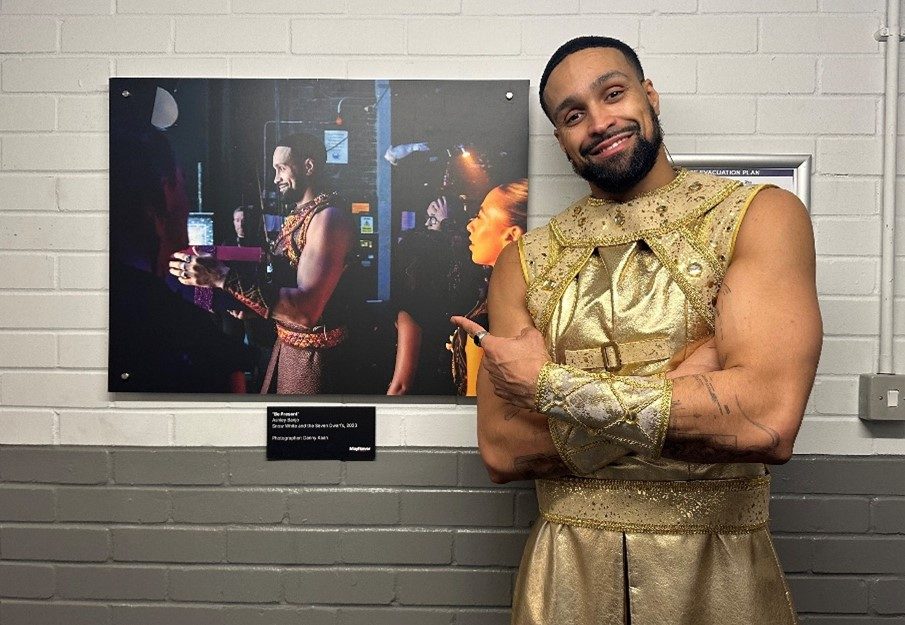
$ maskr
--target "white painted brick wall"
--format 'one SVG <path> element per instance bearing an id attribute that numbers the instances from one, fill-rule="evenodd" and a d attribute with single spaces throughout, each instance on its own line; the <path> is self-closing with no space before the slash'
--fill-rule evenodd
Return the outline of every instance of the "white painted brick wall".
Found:
<path id="1" fill-rule="evenodd" d="M 25 410 L 18 408 L 14 409 L 0 409 L 0 432 L 3 432 L 3 440 L 5 444 L 42 445 L 58 443 L 55 436 L 57 421 L 55 412 L 47 409 L 33 409 Z"/>
<path id="2" fill-rule="evenodd" d="M 870 336 L 879 334 L 879 305 L 878 298 L 852 297 L 847 298 L 824 295 L 821 300 L 821 306 L 825 336 Z"/>
<path id="3" fill-rule="evenodd" d="M 4 227 L 0 235 L 0 246 L 6 250 L 105 250 L 107 245 L 106 218 L 101 215 L 23 215 L 16 213 L 5 219 Z"/>
<path id="4" fill-rule="evenodd" d="M 100 18 L 78 17 L 65 19 L 62 23 L 61 47 L 63 52 L 137 52 L 165 52 L 170 48 L 171 21 L 164 18 L 120 17 Z"/>
<path id="5" fill-rule="evenodd" d="M 108 0 L 79 0 L 75 2 L 62 2 L 58 0 L 3 0 L 0 13 L 12 15 L 20 14 L 25 15 L 33 14 L 40 15 L 104 15 L 112 13 L 113 4 Z M 119 0 L 118 5 L 131 4 L 128 0 Z"/>
<path id="6" fill-rule="evenodd" d="M 106 174 L 102 176 L 84 176 L 76 177 L 63 175 L 58 178 L 57 193 L 57 205 L 60 211 L 65 212 L 95 211 L 106 213 L 108 209 L 108 180 Z"/>
<path id="7" fill-rule="evenodd" d="M 116 5 L 117 13 L 122 14 L 222 14 L 229 13 L 230 0 L 193 0 L 189 1 L 181 0 L 117 0 Z M 238 1 L 232 4 L 240 4 Z"/>
<path id="8" fill-rule="evenodd" d="M 117 411 L 66 411 L 59 415 L 59 444 L 66 445 L 156 445 L 166 446 L 170 443 L 169 426 L 165 414 L 158 412 Z"/>
<path id="9" fill-rule="evenodd" d="M 762 52 L 793 53 L 820 53 L 824 54 L 847 53 L 876 53 L 880 44 L 872 37 L 881 24 L 879 18 L 873 15 L 819 16 L 783 15 L 785 16 L 766 16 L 760 19 L 761 35 L 760 40 Z"/>
<path id="10" fill-rule="evenodd" d="M 53 177 L 45 176 L 10 175 L 0 175 L 0 207 L 3 211 L 20 210 L 43 210 L 54 208 L 56 203 L 56 181 Z"/>
<path id="11" fill-rule="evenodd" d="M 0 256 L 0 266 L 4 267 L 0 277 L 0 288 L 13 289 L 51 289 L 56 286 L 54 258 L 44 253 L 10 253 L 2 252 Z"/>
<path id="12" fill-rule="evenodd" d="M 758 98 L 757 131 L 769 134 L 814 134 L 819 133 L 832 135 L 839 134 L 866 134 L 871 135 L 877 130 L 877 116 L 878 100 L 874 98 L 857 98 L 856 97 L 806 97 Z"/>
<path id="13" fill-rule="evenodd" d="M 289 41 L 289 20 L 278 18 L 244 17 L 206 17 L 204 18 L 176 18 L 174 50 L 178 53 L 204 53 L 265 52 L 270 53 L 287 51 Z"/>
<path id="14" fill-rule="evenodd" d="M 671 17 L 667 19 L 651 17 L 643 19 L 641 25 L 641 46 L 646 51 L 665 53 L 737 53 L 754 52 L 757 47 L 757 17 L 740 15 L 721 16 L 699 15 L 692 16 Z"/>
<path id="15" fill-rule="evenodd" d="M 781 13 L 812 12 L 817 10 L 817 0 L 760 0 L 755 3 L 744 0 L 699 0 L 699 10 L 703 13 Z"/>
<path id="16" fill-rule="evenodd" d="M 652 13 L 657 7 L 658 2 L 651 0 L 609 0 L 605 3 L 598 0 L 580 0 L 580 13 L 585 14 L 603 13 L 608 14 L 621 13 L 644 14 Z M 689 1 L 684 2 L 679 1 L 670 3 L 659 3 L 675 7 L 678 12 L 683 12 L 688 10 Z M 668 9 L 660 8 L 659 12 L 663 13 L 668 11 Z M 691 11 L 695 10 L 692 6 Z M 684 10 L 682 5 L 685 5 Z"/>
<path id="17" fill-rule="evenodd" d="M 792 93 L 813 93 L 815 86 L 817 57 L 812 55 L 721 55 L 702 57 L 699 62 L 699 93 L 747 93 L 752 94 L 775 93 L 783 94 Z"/>
<path id="18" fill-rule="evenodd" d="M 569 39 L 595 32 L 603 33 L 621 40 L 632 46 L 637 46 L 639 37 L 639 22 L 637 18 L 622 16 L 613 18 L 602 16 L 571 17 L 559 16 L 555 18 L 543 18 L 523 21 L 522 42 L 522 54 L 544 57 L 541 63 L 541 72 L 547 59 L 562 43 Z M 539 80 L 540 75 L 530 77 L 535 86 Z"/>
<path id="19" fill-rule="evenodd" d="M 303 56 L 295 55 L 270 55 L 254 57 L 236 57 L 229 59 L 229 69 L 226 75 L 233 78 L 333 78 L 345 76 L 346 64 L 344 60 L 336 57 L 322 57 L 307 54 Z M 224 75 L 221 71 L 207 76 L 217 76 Z"/>
<path id="20" fill-rule="evenodd" d="M 0 95 L 0 132 L 13 131 L 53 131 L 56 124 L 56 104 L 54 98 L 47 96 L 13 95 Z"/>
<path id="21" fill-rule="evenodd" d="M 19 17 L 0 17 L 0 53 L 10 53 L 23 52 L 27 53 L 46 52 L 54 52 L 57 48 L 57 24 L 55 20 L 47 18 Z"/>
<path id="22" fill-rule="evenodd" d="M 796 449 L 800 453 L 905 453 L 903 439 L 875 438 L 857 419 L 857 374 L 875 369 L 877 352 L 881 141 L 879 133 L 884 52 L 872 35 L 883 22 L 883 0 L 593 0 L 434 0 L 191 0 L 1 0 L 0 15 L 0 267 L 0 444 L 261 445 L 264 439 L 262 404 L 128 399 L 106 394 L 107 258 L 107 79 L 111 76 L 413 78 L 530 78 L 531 226 L 540 225 L 568 201 L 585 194 L 585 186 L 572 173 L 537 102 L 537 81 L 549 54 L 569 37 L 592 33 L 613 35 L 638 48 L 649 77 L 661 92 L 666 142 L 672 152 L 814 153 L 811 206 L 818 254 L 817 275 L 827 336 L 815 389 Z M 474 406 L 463 405 L 378 405 L 378 445 L 474 446 Z M 898 369 L 905 370 L 905 312 L 896 320 Z M 897 284 L 899 310 L 905 310 L 905 280 Z M 905 276 L 905 257 L 900 257 L 896 273 Z M 900 243 L 905 244 L 905 220 L 901 221 Z M 905 156 L 905 121 L 900 148 Z"/>
<path id="23" fill-rule="evenodd" d="M 145 77 L 168 76 L 193 77 L 228 77 L 229 60 L 225 58 L 215 58 L 175 56 L 145 56 L 133 58 L 116 58 L 115 63 L 115 72 L 111 75 L 119 77 Z"/>
<path id="24" fill-rule="evenodd" d="M 253 13 L 268 14 L 330 14 L 343 12 L 343 3 L 335 0 L 232 0 L 232 11 L 237 14 L 249 14 Z M 143 0 L 135 0 L 140 2 Z"/>
<path id="25" fill-rule="evenodd" d="M 879 293 L 879 259 L 871 257 L 866 258 L 858 257 L 853 258 L 839 257 L 820 257 L 817 262 L 817 282 L 819 293 L 826 295 L 874 295 Z"/>
<path id="26" fill-rule="evenodd" d="M 91 134 L 73 133 L 67 134 L 33 135 L 9 135 L 3 138 L 3 150 L 0 165 L 4 170 L 35 171 L 48 171 L 52 172 L 101 170 L 107 168 L 107 138 L 105 134 Z"/>
<path id="27" fill-rule="evenodd" d="M 63 132 L 95 131 L 100 132 L 106 132 L 108 125 L 108 98 L 104 95 L 93 95 L 89 96 L 62 96 L 58 99 L 57 120 L 57 129 Z"/>
<path id="28" fill-rule="evenodd" d="M 882 94 L 884 86 L 884 63 L 880 54 L 852 57 L 843 57 L 825 56 L 820 59 L 819 80 L 820 93 L 832 94 L 848 94 L 859 93 Z"/>
<path id="29" fill-rule="evenodd" d="M 99 369 L 106 369 L 107 357 L 107 342 L 105 333 L 78 333 L 74 334 L 59 334 L 57 346 L 59 363 L 60 368 L 84 369 L 88 368 Z"/>
<path id="30" fill-rule="evenodd" d="M 47 332 L 41 333 L 21 333 L 1 332 L 0 337 L 4 348 L 0 353 L 0 367 L 31 368 L 53 367 L 57 365 L 57 355 L 56 336 L 52 333 Z"/>
<path id="31" fill-rule="evenodd" d="M 700 134 L 712 132 L 722 134 L 742 134 L 753 133 L 755 129 L 755 99 L 751 97 L 700 95 L 682 95 L 670 98 L 668 106 L 661 103 L 661 119 L 665 133 L 686 134 Z"/>
<path id="32" fill-rule="evenodd" d="M 407 25 L 407 50 L 409 54 L 448 55 L 460 56 L 477 55 L 513 55 L 521 52 L 521 26 L 518 19 L 510 17 L 483 17 L 453 18 L 438 18 L 410 19 Z M 357 46 L 357 40 L 353 45 Z"/>
<path id="33" fill-rule="evenodd" d="M 461 7 L 463 14 L 491 15 L 559 15 L 576 13 L 579 9 L 579 0 L 495 0 L 491 3 L 484 0 L 462 0 Z"/>
<path id="34" fill-rule="evenodd" d="M 313 55 L 366 54 L 371 55 L 394 54 L 404 54 L 406 45 L 405 24 L 403 20 L 390 18 L 362 19 L 325 18 L 321 19 L 292 20 L 292 45 L 291 50 L 293 54 Z"/>
<path id="35" fill-rule="evenodd" d="M 819 0 L 819 9 L 824 12 L 831 13 L 873 13 L 877 15 L 882 15 L 885 10 L 884 0 Z"/>
<path id="36" fill-rule="evenodd" d="M 16 292 L 5 293 L 0 303 L 0 317 L 3 321 L 3 329 L 104 329 L 107 324 L 107 295 L 64 292 L 53 294 L 28 294 Z"/>
<path id="37" fill-rule="evenodd" d="M 815 176 L 812 181 L 812 214 L 818 215 L 871 215 L 878 214 L 880 209 L 880 186 L 878 180 L 874 178 L 857 178 L 849 176 L 831 177 Z"/>
<path id="38" fill-rule="evenodd" d="M 879 176 L 882 170 L 882 139 L 878 136 L 869 138 L 861 137 L 829 137 L 817 139 L 816 170 L 823 174 L 846 175 L 856 175 L 861 174 Z"/>
<path id="39" fill-rule="evenodd" d="M 695 59 L 687 57 L 650 55 L 644 57 L 643 66 L 646 77 L 656 77 L 655 88 L 661 94 L 686 93 L 695 93 L 697 85 L 697 64 Z"/>
<path id="40" fill-rule="evenodd" d="M 3 59 L 0 83 L 4 92 L 26 92 L 49 93 L 74 92 L 97 92 L 106 91 L 111 61 L 105 58 L 66 58 L 62 57 L 40 58 L 18 57 Z"/>
<path id="41" fill-rule="evenodd" d="M 60 254 L 59 259 L 59 284 L 61 289 L 68 290 L 104 290 L 109 287 L 108 278 L 108 260 L 106 254 L 95 254 L 91 255 L 77 254 Z"/>

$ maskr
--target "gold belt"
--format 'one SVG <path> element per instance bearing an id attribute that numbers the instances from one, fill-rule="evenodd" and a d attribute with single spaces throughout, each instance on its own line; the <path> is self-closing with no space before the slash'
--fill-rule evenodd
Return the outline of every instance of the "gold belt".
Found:
<path id="1" fill-rule="evenodd" d="M 676 534 L 695 533 L 748 533 L 766 527 L 768 519 L 770 477 L 766 476 L 687 481 L 600 480 L 574 477 L 536 480 L 536 489 L 541 515 L 547 520 L 556 523 L 614 531 Z"/>
<path id="2" fill-rule="evenodd" d="M 276 328 L 277 336 L 280 342 L 299 348 L 331 348 L 337 346 L 345 339 L 347 332 L 346 328 L 342 326 L 328 330 L 318 328 L 305 331 L 298 331 L 291 329 L 280 323 L 276 323 Z"/>

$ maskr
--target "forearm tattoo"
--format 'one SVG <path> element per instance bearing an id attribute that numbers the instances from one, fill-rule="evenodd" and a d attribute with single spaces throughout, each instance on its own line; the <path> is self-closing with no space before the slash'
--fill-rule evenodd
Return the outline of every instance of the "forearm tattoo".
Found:
<path id="1" fill-rule="evenodd" d="M 514 458 L 513 464 L 514 472 L 518 475 L 520 479 L 536 479 L 554 477 L 565 475 L 570 472 L 558 454 L 533 454 Z"/>
<path id="2" fill-rule="evenodd" d="M 702 374 L 692 376 L 703 389 L 710 405 L 709 410 L 684 414 L 682 402 L 675 398 L 672 403 L 673 409 L 663 451 L 666 456 L 693 462 L 705 463 L 762 461 L 764 456 L 777 450 L 780 444 L 780 436 L 775 430 L 750 418 L 743 407 L 738 395 L 734 394 L 734 408 L 721 399 L 710 378 Z M 739 443 L 737 434 L 725 434 L 725 420 L 731 418 L 752 426 L 766 437 L 757 443 L 743 446 Z"/>

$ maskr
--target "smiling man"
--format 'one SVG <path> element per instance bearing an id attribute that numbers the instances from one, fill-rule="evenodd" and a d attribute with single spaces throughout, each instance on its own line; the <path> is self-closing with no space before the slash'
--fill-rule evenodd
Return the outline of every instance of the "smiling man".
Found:
<path id="1" fill-rule="evenodd" d="M 297 133 L 280 140 L 273 154 L 274 183 L 291 209 L 273 246 L 273 277 L 269 280 L 262 270 L 255 278 L 231 269 L 209 257 L 176 253 L 170 264 L 170 272 L 184 284 L 221 288 L 260 316 L 275 319 L 277 339 L 261 392 L 284 394 L 336 394 L 345 392 L 352 381 L 342 368 L 345 355 L 341 348 L 346 344 L 349 331 L 351 292 L 343 279 L 352 242 L 352 228 L 348 215 L 335 205 L 335 194 L 323 191 L 322 173 L 327 158 L 323 141 L 311 135 Z"/>
<path id="2" fill-rule="evenodd" d="M 606 37 L 583 37 L 565 43 L 550 59 L 540 83 L 540 98 L 561 147 L 576 172 L 589 183 L 590 194 L 501 252 L 494 268 L 489 295 L 490 334 L 469 319 L 453 318 L 486 349 L 478 389 L 478 437 L 482 456 L 495 482 L 536 477 L 540 512 L 522 559 L 513 605 L 513 623 L 520 625 L 710 624 L 777 625 L 797 622 L 767 528 L 769 485 L 765 464 L 788 461 L 817 368 L 822 331 L 815 286 L 813 237 L 807 212 L 795 196 L 777 188 L 758 186 L 672 168 L 659 126 L 660 98 L 631 47 Z"/>

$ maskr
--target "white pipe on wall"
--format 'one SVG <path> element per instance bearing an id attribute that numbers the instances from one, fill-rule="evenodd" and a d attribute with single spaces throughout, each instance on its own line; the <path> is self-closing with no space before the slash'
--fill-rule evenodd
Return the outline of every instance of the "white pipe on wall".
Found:
<path id="1" fill-rule="evenodd" d="M 882 214 L 880 308 L 880 329 L 878 373 L 894 373 L 894 309 L 895 285 L 894 278 L 895 256 L 896 172 L 898 77 L 899 38 L 901 31 L 899 20 L 899 0 L 887 0 L 887 20 L 885 44 L 885 78 L 883 170 Z"/>

